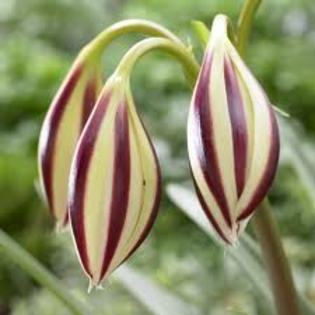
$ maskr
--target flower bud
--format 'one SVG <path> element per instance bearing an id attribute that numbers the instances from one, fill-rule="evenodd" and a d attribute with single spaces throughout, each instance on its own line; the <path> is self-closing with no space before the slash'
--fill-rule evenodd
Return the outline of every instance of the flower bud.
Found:
<path id="1" fill-rule="evenodd" d="M 68 219 L 67 210 L 67 192 L 69 171 L 74 151 L 78 138 L 87 119 L 94 105 L 100 86 L 101 79 L 99 71 L 100 67 L 98 62 L 95 60 L 84 59 L 81 54 L 76 60 L 54 98 L 44 121 L 40 135 L 38 156 L 40 180 L 44 195 L 51 212 L 56 221 L 59 226 L 65 225 Z"/>
<path id="2" fill-rule="evenodd" d="M 69 195 L 69 211 L 72 230 L 77 251 L 82 267 L 90 279 L 93 285 L 97 285 L 132 254 L 135 249 L 142 243 L 151 228 L 157 213 L 160 196 L 160 173 L 155 151 L 136 111 L 129 85 L 130 80 L 115 73 L 107 82 L 100 95 L 93 111 L 83 131 L 78 143 L 70 172 Z"/>
<path id="3" fill-rule="evenodd" d="M 246 66 L 227 36 L 227 21 L 225 16 L 219 15 L 214 20 L 210 37 L 199 76 L 194 91 L 188 119 L 188 149 L 191 169 L 197 193 L 201 204 L 207 216 L 215 229 L 224 242 L 229 244 L 235 242 L 255 209 L 266 195 L 275 175 L 278 162 L 279 150 L 279 136 L 275 114 L 269 100 L 260 85 Z"/>

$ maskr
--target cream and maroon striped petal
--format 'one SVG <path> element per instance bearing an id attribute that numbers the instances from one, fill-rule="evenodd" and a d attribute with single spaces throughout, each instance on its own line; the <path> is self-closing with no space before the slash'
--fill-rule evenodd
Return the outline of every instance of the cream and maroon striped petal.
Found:
<path id="1" fill-rule="evenodd" d="M 98 284 L 104 279 L 128 257 L 142 242 L 148 233 L 156 216 L 160 197 L 160 177 L 159 168 L 154 150 L 137 114 L 134 107 L 127 80 L 113 76 L 106 84 L 86 126 L 79 140 L 71 169 L 69 189 L 69 205 L 71 226 L 77 250 L 82 266 L 94 285 Z"/>
<path id="2" fill-rule="evenodd" d="M 96 100 L 97 95 L 100 89 L 101 81 L 99 70 L 99 65 L 94 63 L 87 63 L 79 58 L 72 67 L 53 100 L 45 119 L 40 133 L 38 155 L 40 181 L 47 203 L 52 214 L 60 226 L 65 225 L 68 219 L 67 210 L 67 192 L 69 171 L 74 151 L 78 138 Z"/>
<path id="3" fill-rule="evenodd" d="M 259 84 L 246 67 L 228 38 L 227 33 L 227 20 L 225 16 L 219 15 L 214 20 L 208 45 L 198 79 L 195 88 L 189 113 L 187 134 L 188 148 L 191 170 L 199 200 L 204 210 L 215 229 L 226 243 L 233 243 L 246 224 L 248 218 L 265 196 L 273 180 L 277 166 L 279 151 L 279 138 L 277 124 L 273 110 L 265 94 Z"/>
<path id="4" fill-rule="evenodd" d="M 246 66 L 230 42 L 228 43 L 229 55 L 235 67 L 243 95 L 247 95 L 246 98 L 251 111 L 252 123 L 249 132 L 252 141 L 250 158 L 248 164 L 246 183 L 237 205 L 237 220 L 240 221 L 250 216 L 255 209 L 263 199 L 268 191 L 274 178 L 278 163 L 280 143 L 279 142 L 279 132 L 275 114 L 271 104 L 261 86 Z"/>
<path id="5" fill-rule="evenodd" d="M 222 92 L 211 88 L 213 80 L 221 80 L 225 78 L 219 72 L 224 73 L 224 55 L 220 56 L 216 56 L 216 61 L 220 62 L 214 70 L 214 54 L 209 50 L 205 57 L 197 84 L 194 93 L 189 113 L 187 135 L 189 156 L 191 169 L 199 199 L 209 219 L 219 234 L 227 243 L 231 243 L 237 235 L 233 225 L 232 210 L 237 200 L 235 187 L 234 172 L 226 172 L 225 168 L 234 168 L 233 151 L 231 136 L 231 128 L 229 124 L 229 115 L 226 98 L 219 99 Z M 217 117 L 218 115 L 222 121 L 222 125 L 220 126 L 220 121 Z"/>

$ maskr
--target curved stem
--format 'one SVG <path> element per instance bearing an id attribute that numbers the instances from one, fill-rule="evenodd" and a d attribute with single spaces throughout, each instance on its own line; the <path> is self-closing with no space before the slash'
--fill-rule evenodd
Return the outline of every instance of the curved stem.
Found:
<path id="1" fill-rule="evenodd" d="M 0 228 L 0 249 L 4 255 L 8 257 L 22 269 L 32 277 L 39 283 L 46 288 L 58 298 L 71 313 L 77 315 L 87 315 L 92 313 L 88 306 L 80 300 L 75 297 L 63 284 L 32 256 L 10 237 L 2 230 Z"/>
<path id="2" fill-rule="evenodd" d="M 266 199 L 258 208 L 254 218 L 255 229 L 262 249 L 266 266 L 268 270 L 277 309 L 279 315 L 299 315 L 299 309 L 297 296 L 290 267 L 283 248 L 279 231 L 270 206 Z"/>
<path id="3" fill-rule="evenodd" d="M 240 14 L 237 27 L 237 35 L 236 44 L 239 52 L 242 56 L 244 54 L 251 30 L 252 25 L 255 14 L 261 2 L 261 0 L 245 0 L 245 3 Z"/>
<path id="4" fill-rule="evenodd" d="M 265 262 L 267 268 L 277 310 L 279 315 L 298 315 L 299 311 L 297 295 L 293 280 L 292 273 L 284 251 L 276 221 L 273 215 L 267 198 L 258 208 L 253 220 L 258 238 L 261 246 Z M 246 0 L 240 15 L 238 25 L 236 46 L 240 54 L 243 55 L 248 41 L 255 13 L 261 2 L 261 0 Z"/>
<path id="5" fill-rule="evenodd" d="M 102 32 L 93 40 L 87 45 L 82 49 L 81 54 L 84 55 L 96 54 L 100 53 L 116 38 L 122 35 L 129 33 L 141 33 L 150 36 L 167 38 L 172 41 L 184 47 L 186 47 L 179 38 L 174 34 L 167 29 L 160 25 L 156 23 L 141 19 L 131 19 L 127 20 L 124 20 L 111 25 Z"/>
<path id="6" fill-rule="evenodd" d="M 116 73 L 129 76 L 132 70 L 139 58 L 148 52 L 154 49 L 161 49 L 165 51 L 177 59 L 181 63 L 183 67 L 188 81 L 191 86 L 194 85 L 199 72 L 199 66 L 191 52 L 188 48 L 184 47 L 180 44 L 174 42 L 168 39 L 155 37 L 142 40 L 133 46 L 124 56 L 120 62 L 116 70 Z"/>

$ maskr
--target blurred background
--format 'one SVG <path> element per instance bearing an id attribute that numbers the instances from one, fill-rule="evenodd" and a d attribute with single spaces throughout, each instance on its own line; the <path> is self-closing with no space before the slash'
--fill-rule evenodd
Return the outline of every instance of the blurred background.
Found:
<path id="1" fill-rule="evenodd" d="M 68 233 L 56 235 L 53 224 L 36 191 L 37 168 L 36 161 L 37 140 L 42 120 L 54 94 L 80 48 L 105 27 L 123 18 L 145 18 L 161 23 L 172 30 L 187 43 L 192 43 L 198 58 L 203 54 L 191 27 L 191 20 L 198 19 L 210 26 L 213 16 L 220 12 L 228 14 L 235 22 L 243 0 L 4 0 L 0 0 L 0 227 L 35 256 L 80 297 L 85 298 L 88 284 L 76 259 Z M 264 0 L 258 14 L 247 55 L 248 63 L 266 89 L 273 103 L 290 114 L 291 118 L 281 119 L 283 138 L 281 165 L 270 196 L 299 289 L 308 300 L 315 305 L 315 141 L 315 0 Z M 269 314 L 268 303 L 261 296 L 242 268 L 171 201 L 165 189 L 158 218 L 150 237 L 128 263 L 134 270 L 141 270 L 143 276 L 176 297 L 176 301 L 185 301 L 201 314 L 213 315 L 230 314 Z M 185 136 L 186 115 L 190 99 L 190 92 L 184 81 L 180 67 L 163 54 L 153 53 L 143 59 L 136 68 L 132 81 L 135 98 L 145 123 L 152 135 L 162 163 L 164 187 L 171 183 L 190 185 Z M 8 259 L 0 251 L 0 315 L 65 315 L 70 314 L 46 289 L 42 288 Z M 113 276 L 104 286 L 104 290 L 94 292 L 87 297 L 94 304 L 104 308 L 104 314 L 123 315 L 167 314 L 155 311 L 137 297 L 138 286 L 129 289 L 126 281 L 131 279 L 125 270 L 120 276 Z M 126 49 L 140 37 L 129 36 L 120 39 L 107 50 L 104 59 L 104 74 L 109 75 Z M 183 315 L 168 304 L 169 314 Z M 247 232 L 254 237 L 251 225 Z"/>

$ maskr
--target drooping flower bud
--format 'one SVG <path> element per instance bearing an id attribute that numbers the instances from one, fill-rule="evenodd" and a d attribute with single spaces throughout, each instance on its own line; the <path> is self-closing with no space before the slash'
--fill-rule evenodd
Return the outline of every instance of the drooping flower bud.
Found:
<path id="1" fill-rule="evenodd" d="M 151 228 L 157 213 L 160 196 L 160 172 L 154 149 L 149 139 L 135 108 L 129 85 L 130 80 L 115 73 L 107 82 L 83 131 L 78 143 L 71 168 L 69 190 L 69 208 L 70 220 L 75 243 L 81 264 L 93 285 L 97 285 L 125 260 L 126 260 L 143 241 Z"/>
<path id="2" fill-rule="evenodd" d="M 101 80 L 99 60 L 94 58 L 84 58 L 84 53 L 81 53 L 76 60 L 63 82 L 52 102 L 44 121 L 40 135 L 38 156 L 40 180 L 42 189 L 49 208 L 58 225 L 62 226 L 66 224 L 68 219 L 67 210 L 67 192 L 69 172 L 74 151 L 78 138 L 87 119 L 94 105 L 98 93 L 101 87 Z"/>
<path id="3" fill-rule="evenodd" d="M 235 242 L 255 209 L 265 196 L 274 178 L 277 166 L 279 153 L 279 136 L 275 114 L 269 100 L 260 85 L 246 66 L 227 36 L 227 20 L 225 16 L 219 14 L 214 20 L 208 44 L 199 76 L 194 91 L 188 119 L 188 147 L 191 169 L 200 203 L 219 236 L 227 243 Z"/>

